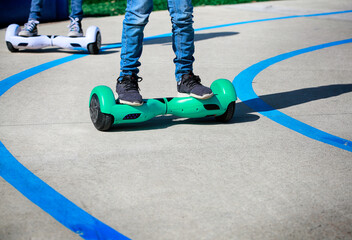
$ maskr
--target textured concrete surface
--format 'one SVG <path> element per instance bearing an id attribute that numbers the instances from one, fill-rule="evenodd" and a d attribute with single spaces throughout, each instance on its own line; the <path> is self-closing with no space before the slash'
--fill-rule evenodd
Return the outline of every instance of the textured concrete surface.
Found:
<path id="1" fill-rule="evenodd" d="M 237 101 L 235 118 L 228 124 L 219 124 L 210 119 L 181 119 L 168 116 L 156 118 L 141 124 L 117 127 L 109 132 L 99 132 L 93 126 L 89 118 L 88 103 L 90 91 L 97 85 L 103 84 L 114 88 L 119 69 L 119 49 L 115 48 L 98 55 L 84 57 L 39 73 L 17 84 L 0 97 L 0 140 L 18 161 L 53 188 L 85 211 L 131 239 L 348 239 L 352 239 L 352 156 L 351 152 L 311 139 L 276 123 L 254 111 L 241 102 Z M 321 130 L 352 141 L 352 48 L 350 43 L 300 55 L 278 63 L 264 70 L 254 79 L 253 88 L 264 101 L 285 114 Z M 258 62 L 283 53 L 320 44 L 351 38 L 352 28 L 352 13 L 286 19 L 245 24 L 196 32 L 195 73 L 200 75 L 204 84 L 209 85 L 217 78 L 234 79 L 241 71 Z M 81 239 L 26 198 L 1 177 L 0 182 L 0 240 L 45 239 Z M 351 0 L 292 0 L 222 6 L 195 7 L 195 28 L 207 27 L 222 24 L 295 15 L 352 10 Z M 174 69 L 170 39 L 164 38 L 145 43 L 140 74 L 144 80 L 139 84 L 144 98 L 176 96 L 176 86 L 173 75 Z M 0 80 L 47 62 L 77 53 L 56 48 L 10 53 L 3 43 L 0 48 Z M 123 16 L 84 19 L 83 26 L 96 25 L 100 27 L 104 44 L 120 43 Z M 145 37 L 171 32 L 168 11 L 153 12 L 145 31 Z M 67 21 L 39 25 L 40 34 L 66 34 Z M 6 29 L 0 29 L 0 38 L 4 39 Z"/>

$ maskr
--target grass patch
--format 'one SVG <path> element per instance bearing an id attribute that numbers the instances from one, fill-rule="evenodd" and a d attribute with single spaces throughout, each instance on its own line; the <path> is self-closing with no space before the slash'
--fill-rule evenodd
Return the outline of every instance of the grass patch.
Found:
<path id="1" fill-rule="evenodd" d="M 126 5 L 126 0 L 83 0 L 83 6 L 84 16 L 88 17 L 111 16 L 120 15 L 125 13 Z M 193 0 L 193 6 L 211 5 L 215 5 L 234 4 L 241 3 L 254 2 L 269 1 L 267 0 L 255 0 L 257 1 L 249 0 Z M 154 11 L 161 10 L 167 10 L 167 0 L 154 0 Z"/>

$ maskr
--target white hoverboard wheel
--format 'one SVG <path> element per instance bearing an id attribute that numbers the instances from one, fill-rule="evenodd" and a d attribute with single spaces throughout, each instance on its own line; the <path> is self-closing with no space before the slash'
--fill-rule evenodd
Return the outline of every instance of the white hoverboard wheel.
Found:
<path id="1" fill-rule="evenodd" d="M 90 54 L 97 54 L 100 52 L 101 42 L 101 34 L 99 28 L 95 26 L 91 26 L 87 29 L 87 33 L 86 38 L 89 39 L 94 39 L 94 41 L 93 41 L 87 45 L 87 48 Z"/>
<path id="2" fill-rule="evenodd" d="M 16 36 L 18 36 L 18 34 L 21 30 L 20 26 L 16 24 L 12 24 L 7 27 L 6 34 L 5 38 L 7 47 L 10 52 L 17 52 L 20 50 L 16 48 L 15 48 L 10 41 L 9 41 L 11 37 Z"/>
<path id="3" fill-rule="evenodd" d="M 17 52 L 20 50 L 15 48 L 14 48 L 12 44 L 12 43 L 7 41 L 6 43 L 7 47 L 10 52 Z"/>
<path id="4" fill-rule="evenodd" d="M 96 34 L 96 41 L 93 43 L 88 44 L 88 50 L 90 54 L 98 54 L 100 52 L 101 40 L 101 35 L 99 31 Z"/>

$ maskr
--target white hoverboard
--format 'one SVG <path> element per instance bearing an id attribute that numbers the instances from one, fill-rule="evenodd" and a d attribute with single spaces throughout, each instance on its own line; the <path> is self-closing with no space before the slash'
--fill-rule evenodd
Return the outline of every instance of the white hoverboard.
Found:
<path id="1" fill-rule="evenodd" d="M 61 48 L 84 51 L 88 50 L 89 54 L 98 54 L 100 50 L 101 44 L 101 34 L 99 28 L 96 26 L 91 26 L 87 29 L 85 37 L 70 37 L 54 35 L 39 35 L 30 37 L 26 37 L 18 36 L 18 34 L 21 30 L 20 26 L 16 24 L 12 24 L 7 27 L 5 39 L 7 47 L 10 52 L 16 52 L 20 49 L 39 49 L 50 46 L 57 46 Z"/>

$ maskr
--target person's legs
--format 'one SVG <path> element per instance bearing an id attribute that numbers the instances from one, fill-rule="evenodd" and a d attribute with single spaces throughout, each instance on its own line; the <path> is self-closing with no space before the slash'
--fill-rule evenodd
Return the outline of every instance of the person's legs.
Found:
<path id="1" fill-rule="evenodd" d="M 34 20 L 39 21 L 41 16 L 41 12 L 43 4 L 43 0 L 32 0 L 31 3 L 30 13 L 29 16 L 28 21 Z"/>
<path id="2" fill-rule="evenodd" d="M 82 4 L 83 0 L 71 0 L 71 9 L 70 18 L 77 19 L 79 20 L 77 21 L 81 21 L 83 19 L 83 15 Z"/>
<path id="3" fill-rule="evenodd" d="M 148 22 L 149 16 L 153 8 L 153 0 L 127 0 L 127 5 L 125 17 L 123 23 L 121 54 L 120 70 L 121 70 L 120 76 L 136 74 L 139 72 L 138 68 L 141 64 L 140 65 L 139 59 L 142 53 L 143 43 L 143 39 L 144 35 L 143 32 L 145 27 Z"/>
<path id="4" fill-rule="evenodd" d="M 175 73 L 176 81 L 181 81 L 182 75 L 192 71 L 193 67 L 194 57 L 193 58 L 194 50 L 194 40 L 193 17 L 193 6 L 191 0 L 168 0 L 168 7 L 171 18 L 172 26 L 172 45 L 176 56 L 174 60 L 175 66 Z"/>
<path id="5" fill-rule="evenodd" d="M 139 106 L 143 104 L 142 97 L 139 92 L 138 82 L 142 80 L 137 74 L 139 73 L 138 67 L 142 64 L 138 61 L 142 54 L 144 31 L 145 26 L 148 22 L 149 16 L 153 8 L 153 0 L 128 0 L 125 17 L 123 23 L 121 55 L 120 68 L 120 76 L 117 80 L 116 89 L 120 103 L 128 104 L 135 106 Z"/>
<path id="6" fill-rule="evenodd" d="M 175 75 L 177 83 L 177 89 L 179 93 L 185 93 L 199 99 L 206 99 L 213 96 L 211 89 L 202 85 L 199 76 L 193 75 L 194 49 L 194 40 L 193 17 L 193 9 L 192 0 L 168 0 L 168 6 L 171 18 L 172 26 L 172 45 L 176 56 L 174 60 L 175 66 Z"/>

